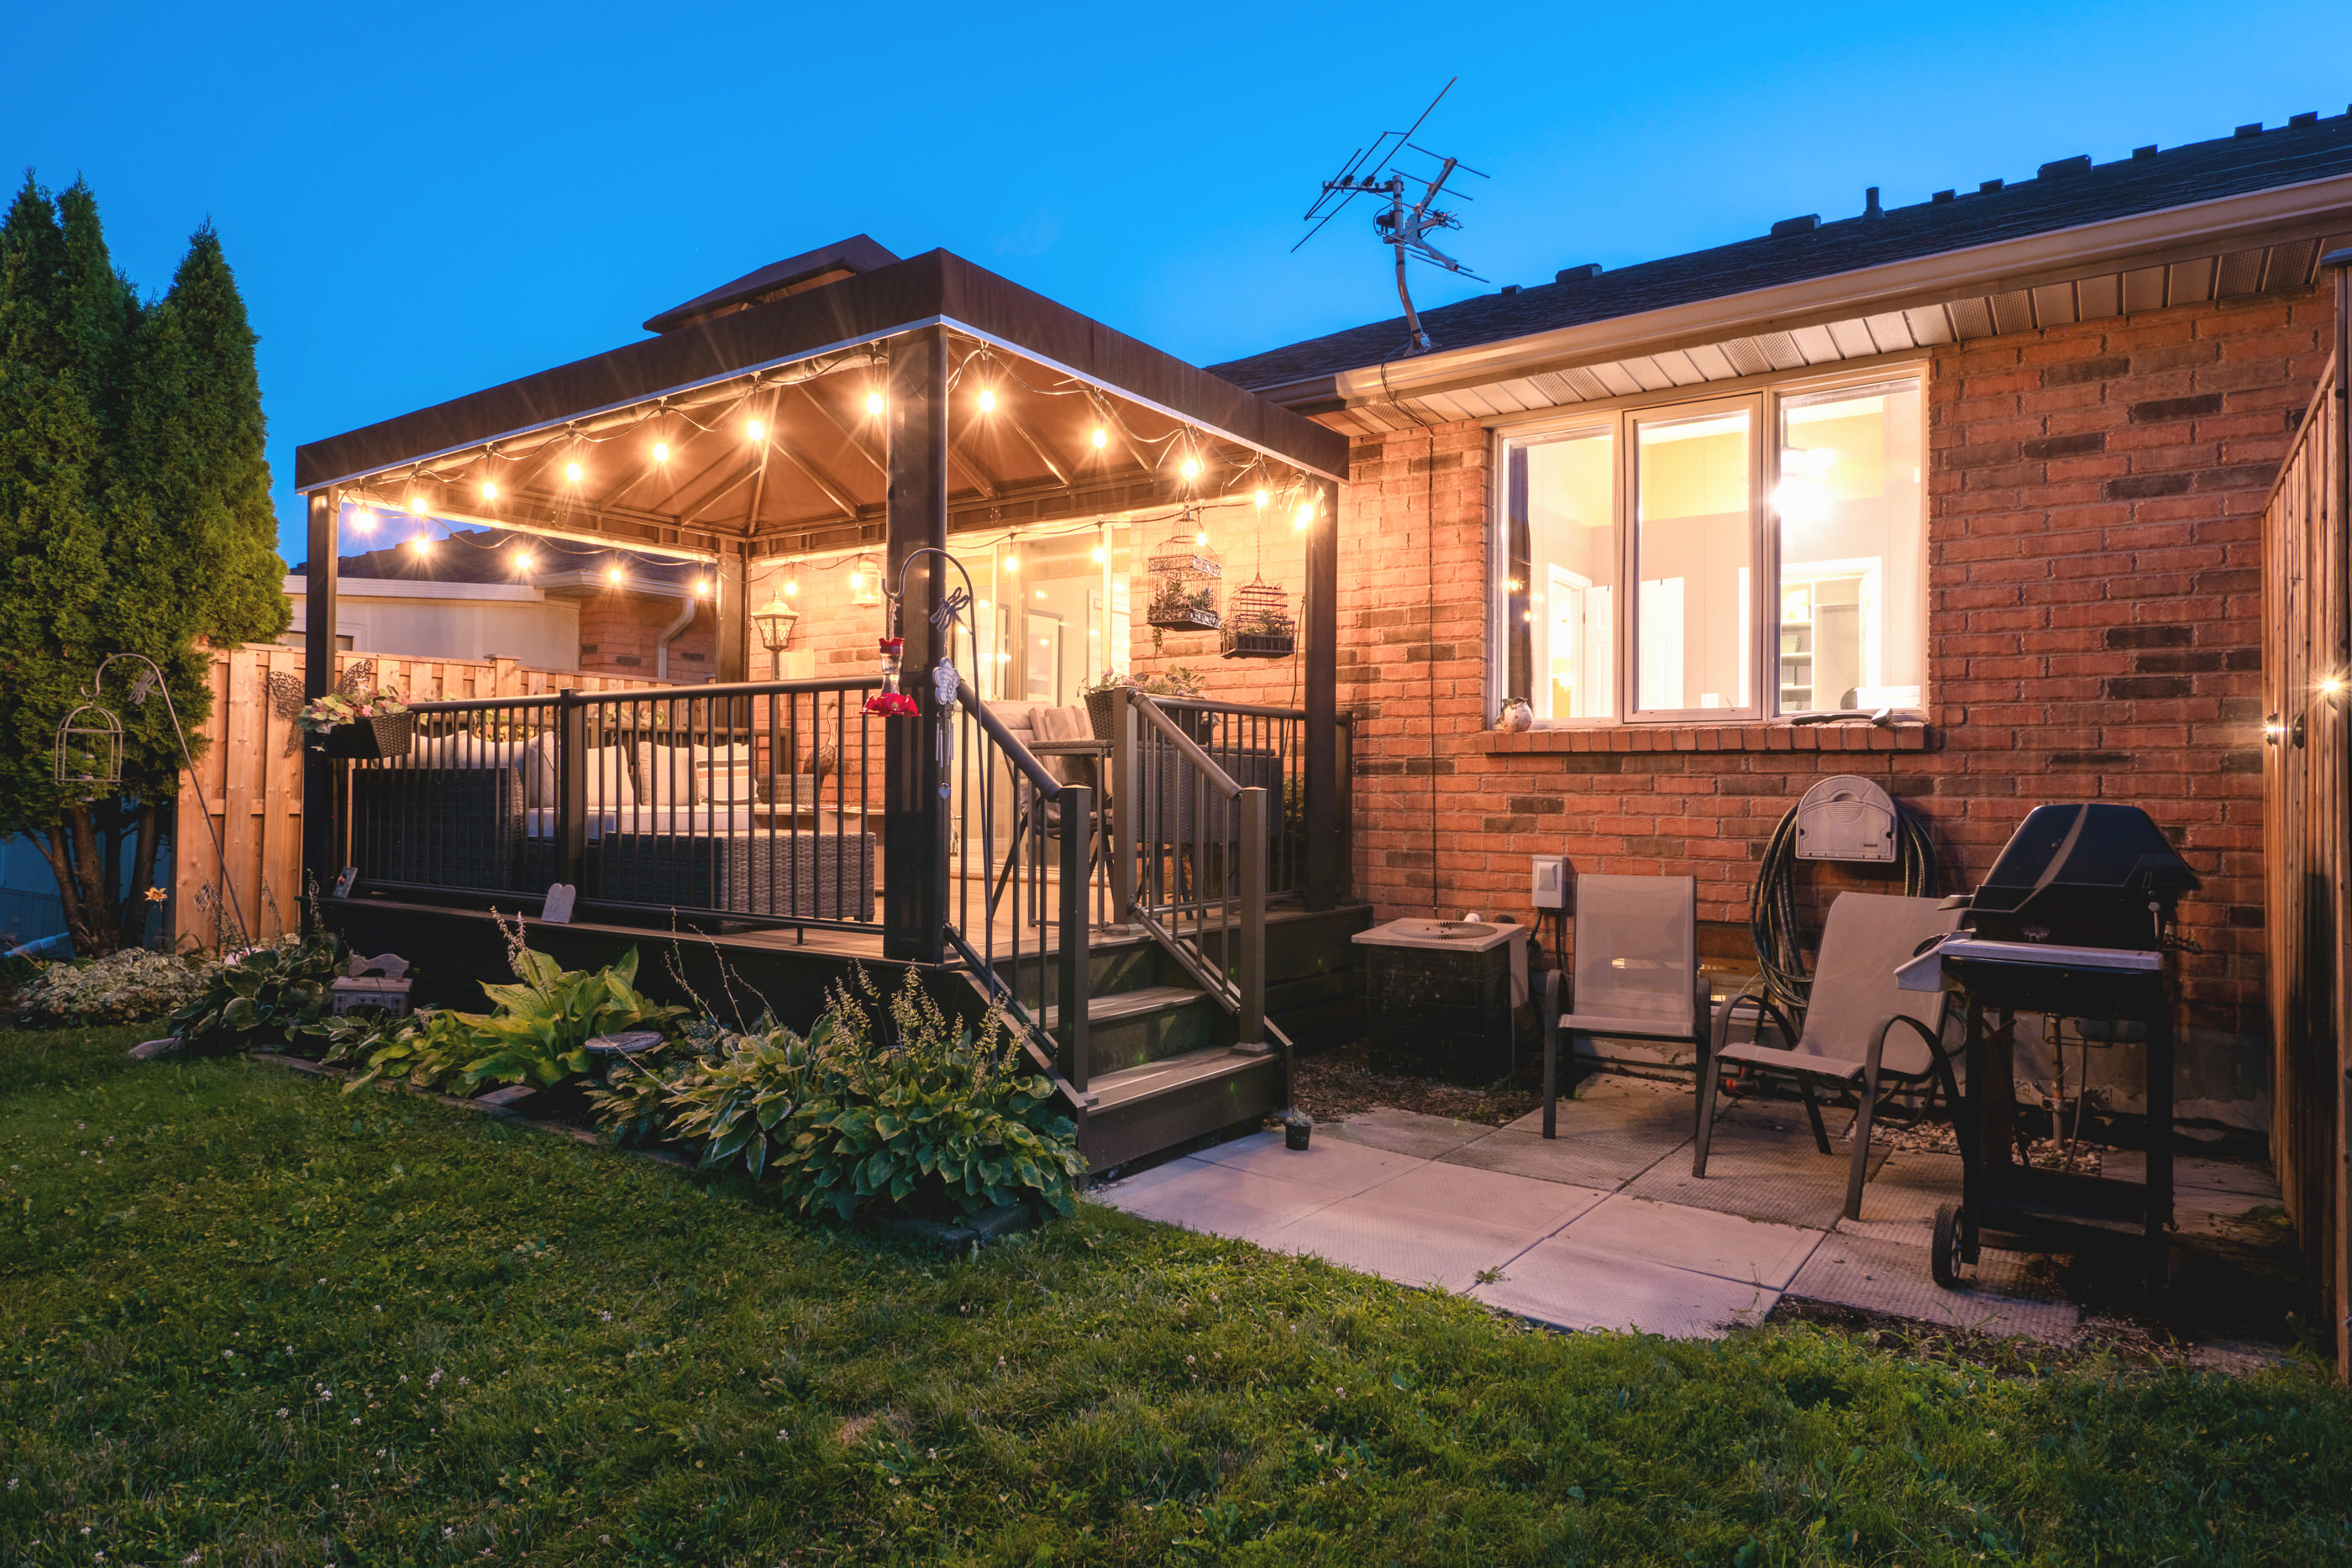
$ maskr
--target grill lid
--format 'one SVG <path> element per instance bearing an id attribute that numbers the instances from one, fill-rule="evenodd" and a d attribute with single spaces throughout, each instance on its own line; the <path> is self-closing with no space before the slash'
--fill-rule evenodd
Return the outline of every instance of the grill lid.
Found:
<path id="1" fill-rule="evenodd" d="M 2133 893 L 2158 897 L 2168 905 L 2180 892 L 2197 887 L 2200 881 L 2147 814 L 2137 807 L 2108 803 L 2042 805 L 2030 812 L 2005 847 L 1971 903 L 1978 913 L 2018 914 L 2046 890 L 2065 889 L 2076 894 L 2106 893 L 2119 898 Z"/>

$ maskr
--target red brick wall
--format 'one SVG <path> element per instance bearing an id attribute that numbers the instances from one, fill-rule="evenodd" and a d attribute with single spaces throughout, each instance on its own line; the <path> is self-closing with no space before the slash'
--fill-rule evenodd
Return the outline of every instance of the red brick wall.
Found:
<path id="1" fill-rule="evenodd" d="M 580 667 L 583 672 L 629 675 L 649 679 L 656 677 L 659 638 L 663 631 L 677 618 L 682 604 L 676 599 L 614 591 L 595 594 L 582 601 L 580 615 Z M 708 602 L 699 606 L 695 620 L 670 643 L 669 679 L 675 683 L 708 682 L 715 677 L 715 622 Z"/>
<path id="2" fill-rule="evenodd" d="M 1779 818 L 1816 778 L 1849 771 L 1877 778 L 1931 823 L 1950 890 L 1972 887 L 2026 810 L 2046 801 L 2105 798 L 2144 805 L 2205 880 L 2182 910 L 2184 933 L 2205 948 L 2181 964 L 2191 1023 L 2233 1031 L 2261 1029 L 2259 516 L 2265 492 L 2323 365 L 2326 299 L 2313 293 L 2179 308 L 1943 348 L 1930 361 L 1930 749 L 1919 752 L 1700 750 L 1739 736 L 1695 730 L 1668 751 L 1492 752 L 1484 748 L 1488 432 L 1467 422 L 1358 442 L 1341 503 L 1339 701 L 1358 713 L 1355 886 L 1387 916 L 1498 909 L 1528 918 L 1528 855 L 1566 852 L 1575 872 L 1696 875 L 1704 920 L 1745 922 L 1756 861 Z"/>

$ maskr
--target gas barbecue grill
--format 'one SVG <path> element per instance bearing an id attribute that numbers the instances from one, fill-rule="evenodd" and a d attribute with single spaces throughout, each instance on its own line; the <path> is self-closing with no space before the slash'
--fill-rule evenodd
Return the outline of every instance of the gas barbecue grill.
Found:
<path id="1" fill-rule="evenodd" d="M 2165 955 L 2172 946 L 2175 904 L 2198 880 L 2146 812 L 2125 804 L 2081 803 L 2036 807 L 2014 833 L 1970 904 L 1966 926 L 1900 970 L 1906 988 L 1963 992 L 1968 1076 L 1959 1134 L 1963 1167 L 1963 1203 L 1938 1209 L 1930 1268 L 1938 1285 L 1955 1284 L 1959 1264 L 1974 1264 L 1988 1233 L 2027 1250 L 2136 1249 L 2152 1289 L 2164 1285 L 2172 1202 L 2170 1142 L 2173 1035 Z M 2021 1010 L 2145 1029 L 2148 1144 L 2145 1184 L 2036 1169 L 2014 1157 L 2014 1015 Z"/>

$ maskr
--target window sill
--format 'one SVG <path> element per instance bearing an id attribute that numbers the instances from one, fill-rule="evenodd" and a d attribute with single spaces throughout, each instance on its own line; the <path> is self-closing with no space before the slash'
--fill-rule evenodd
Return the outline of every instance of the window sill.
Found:
<path id="1" fill-rule="evenodd" d="M 1474 749 L 1486 753 L 1788 752 L 1881 752 L 1930 750 L 1930 727 L 1919 721 L 1898 721 L 1885 727 L 1861 722 L 1837 722 L 1800 726 L 1764 722 L 1719 725 L 1640 725 L 1532 729 L 1519 734 L 1483 731 L 1475 738 Z"/>

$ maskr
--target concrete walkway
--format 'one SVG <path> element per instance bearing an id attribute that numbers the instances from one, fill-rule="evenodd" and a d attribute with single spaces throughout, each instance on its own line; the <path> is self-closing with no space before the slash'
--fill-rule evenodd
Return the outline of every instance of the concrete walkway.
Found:
<path id="1" fill-rule="evenodd" d="M 1842 1218 L 1850 1145 L 1826 1157 L 1813 1145 L 1800 1106 L 1775 1102 L 1735 1103 L 1717 1123 L 1706 1180 L 1690 1176 L 1693 1102 L 1689 1087 L 1601 1076 L 1559 1106 L 1559 1138 L 1541 1139 L 1539 1113 L 1501 1129 L 1402 1112 L 1375 1111 L 1317 1128 L 1309 1151 L 1287 1152 L 1278 1133 L 1263 1133 L 1212 1148 L 1096 1190 L 1096 1199 L 1130 1213 L 1360 1270 L 1408 1285 L 1438 1287 L 1562 1329 L 1626 1328 L 1676 1336 L 1706 1336 L 1761 1319 L 1786 1294 L 1990 1333 L 2065 1340 L 2082 1321 L 2062 1287 L 2056 1260 L 1988 1249 L 1965 1289 L 1941 1290 L 1928 1277 L 1929 1236 L 1937 1206 L 1959 1199 L 1959 1159 L 1948 1154 L 1878 1152 L 1859 1222 Z M 2182 1158 L 2176 1186 L 2179 1223 L 2276 1198 L 2263 1174 L 2243 1166 Z"/>

